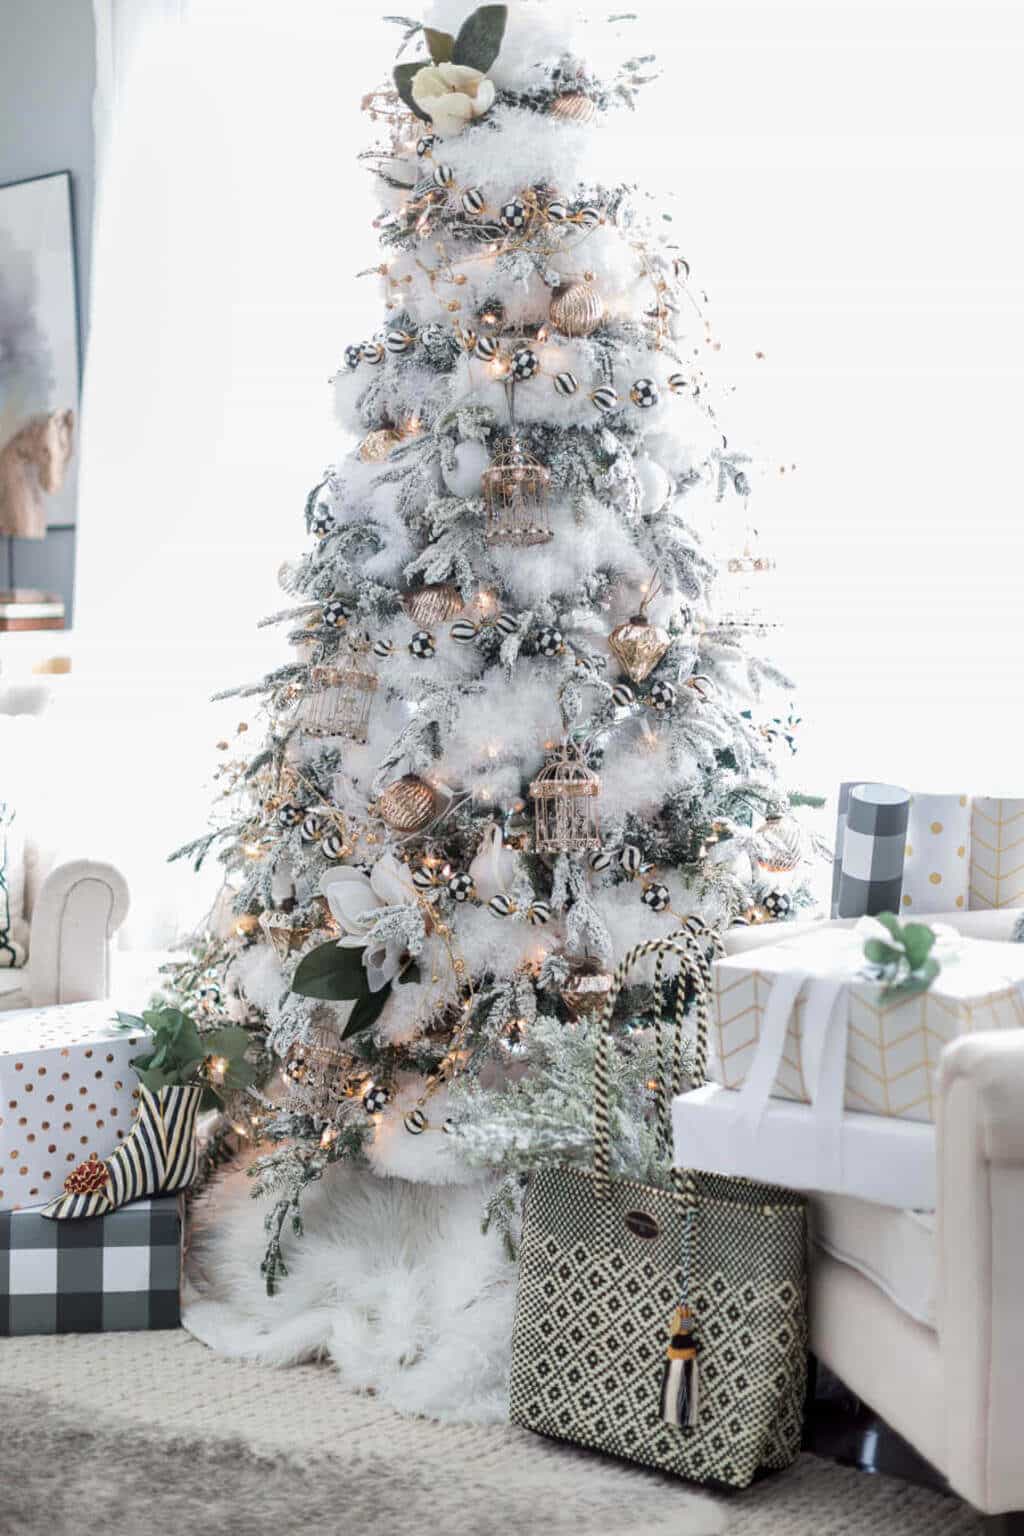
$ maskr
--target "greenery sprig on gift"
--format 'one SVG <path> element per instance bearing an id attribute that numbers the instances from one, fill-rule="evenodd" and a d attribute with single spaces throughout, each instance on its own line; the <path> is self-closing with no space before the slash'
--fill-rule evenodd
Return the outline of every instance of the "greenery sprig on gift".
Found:
<path id="1" fill-rule="evenodd" d="M 253 1037 L 241 1027 L 226 1027 L 201 1034 L 190 1016 L 174 1008 L 160 1007 L 147 1010 L 140 1016 L 119 1012 L 116 1019 L 123 1029 L 151 1035 L 150 1050 L 132 1059 L 131 1064 L 142 1084 L 152 1092 L 171 1086 L 202 1086 L 204 1090 L 200 1109 L 219 1107 L 230 1092 L 247 1089 L 256 1079 L 258 1068 L 245 1058 Z"/>
<path id="2" fill-rule="evenodd" d="M 893 913 L 881 913 L 873 921 L 884 930 L 884 934 L 873 934 L 865 939 L 864 952 L 873 979 L 882 982 L 884 998 L 889 999 L 913 995 L 929 988 L 940 972 L 940 963 L 932 953 L 937 937 L 935 931 L 926 924 L 914 922 L 902 924 Z"/>

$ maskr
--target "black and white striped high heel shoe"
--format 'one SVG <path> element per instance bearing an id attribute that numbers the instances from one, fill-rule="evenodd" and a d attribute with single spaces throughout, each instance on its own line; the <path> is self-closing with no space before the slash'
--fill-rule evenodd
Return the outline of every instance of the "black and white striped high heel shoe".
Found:
<path id="1" fill-rule="evenodd" d="M 138 1116 L 128 1137 L 105 1162 L 95 1158 L 79 1165 L 65 1180 L 64 1193 L 42 1208 L 41 1215 L 52 1219 L 73 1219 L 107 1214 L 130 1201 L 186 1188 L 194 1177 L 196 1165 L 195 1123 L 203 1091 L 201 1086 L 165 1086 L 154 1092 L 141 1086 Z"/>

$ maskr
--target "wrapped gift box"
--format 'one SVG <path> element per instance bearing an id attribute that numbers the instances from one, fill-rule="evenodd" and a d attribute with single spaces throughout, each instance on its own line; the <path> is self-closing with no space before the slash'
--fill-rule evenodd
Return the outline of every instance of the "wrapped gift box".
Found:
<path id="1" fill-rule="evenodd" d="M 848 1110 L 925 1122 L 934 1121 L 934 1075 L 940 1053 L 948 1042 L 964 1032 L 1024 1026 L 1024 945 L 965 939 L 956 955 L 945 961 L 938 977 L 928 990 L 903 1000 L 885 1001 L 879 985 L 856 978 L 863 961 L 863 938 L 850 929 L 825 931 L 719 960 L 714 967 L 715 1017 L 711 1033 L 709 1076 L 729 1089 L 741 1087 L 757 1055 L 766 1013 L 775 985 L 792 972 L 806 972 L 808 979 L 790 1008 L 778 1070 L 771 1089 L 772 1096 L 808 1103 L 813 1097 L 807 1077 L 803 1037 L 812 978 L 847 974 L 843 991 L 848 1014 L 844 1105 Z"/>
<path id="2" fill-rule="evenodd" d="M 839 1124 L 838 1159 L 822 1154 L 820 1128 L 813 1107 L 779 1099 L 770 1100 L 755 1130 L 749 1133 L 739 1117 L 738 1094 L 713 1083 L 673 1100 L 674 1159 L 677 1166 L 742 1177 L 795 1189 L 843 1194 L 901 1209 L 934 1210 L 936 1199 L 935 1130 L 931 1125 L 858 1113 L 845 1112 Z"/>
<path id="3" fill-rule="evenodd" d="M 180 1284 L 184 1222 L 184 1197 L 179 1194 L 131 1203 L 105 1216 L 72 1221 L 49 1221 L 35 1208 L 0 1213 L 0 1336 L 177 1328 L 180 1324 Z"/>
<path id="4" fill-rule="evenodd" d="M 139 1085 L 129 1062 L 141 1053 L 149 1035 L 121 1032 L 114 1019 L 115 1009 L 108 1000 L 10 1013 L 0 1027 L 0 1212 L 42 1203 L 60 1192 L 67 1172 L 94 1153 L 102 1160 L 110 1155 L 129 1132 Z"/>

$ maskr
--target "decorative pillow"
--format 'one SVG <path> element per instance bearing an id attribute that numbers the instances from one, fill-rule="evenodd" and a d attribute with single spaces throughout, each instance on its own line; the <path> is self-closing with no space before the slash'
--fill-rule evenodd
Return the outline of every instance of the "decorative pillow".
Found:
<path id="1" fill-rule="evenodd" d="M 28 929 L 24 914 L 25 886 L 24 850 L 22 841 L 15 830 L 16 812 L 7 802 L 0 800 L 0 968 L 20 967 L 25 963 Z"/>

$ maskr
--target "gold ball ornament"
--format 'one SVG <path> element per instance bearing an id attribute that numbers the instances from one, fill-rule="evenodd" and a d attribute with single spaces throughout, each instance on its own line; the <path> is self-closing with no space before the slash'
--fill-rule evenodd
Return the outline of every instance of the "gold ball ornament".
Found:
<path id="1" fill-rule="evenodd" d="M 428 627 L 445 622 L 462 612 L 464 605 L 459 591 L 453 584 L 445 582 L 426 585 L 416 590 L 405 593 L 402 598 L 403 607 L 410 618 L 421 627 Z"/>
<path id="2" fill-rule="evenodd" d="M 631 680 L 636 683 L 643 682 L 660 662 L 669 648 L 670 638 L 666 630 L 658 625 L 652 624 L 640 613 L 614 628 L 609 637 L 610 648 Z"/>
<path id="3" fill-rule="evenodd" d="M 402 441 L 402 435 L 394 429 L 379 429 L 369 433 L 359 446 L 358 455 L 361 461 L 368 463 L 383 462 L 390 454 Z"/>
<path id="4" fill-rule="evenodd" d="M 560 997 L 575 1018 L 590 1020 L 598 1018 L 602 1014 L 613 985 L 612 974 L 595 966 L 583 966 L 573 972 L 560 990 Z"/>
<path id="5" fill-rule="evenodd" d="M 549 310 L 549 319 L 558 331 L 569 337 L 587 337 L 601 325 L 605 315 L 605 305 L 600 295 L 590 282 L 583 280 L 575 280 L 561 286 L 554 291 Z"/>
<path id="6" fill-rule="evenodd" d="M 570 93 L 555 98 L 549 108 L 549 115 L 560 121 L 578 124 L 587 124 L 593 120 L 597 112 L 596 103 L 589 97 L 581 93 Z"/>
<path id="7" fill-rule="evenodd" d="M 431 786 L 417 774 L 406 774 L 385 789 L 377 801 L 377 809 L 381 818 L 391 830 L 407 834 L 419 831 L 429 825 L 437 813 L 437 794 Z"/>
<path id="8" fill-rule="evenodd" d="M 758 868 L 767 873 L 790 873 L 800 865 L 804 857 L 804 838 L 802 829 L 794 817 L 785 816 L 766 819 L 757 832 L 755 846 Z"/>

